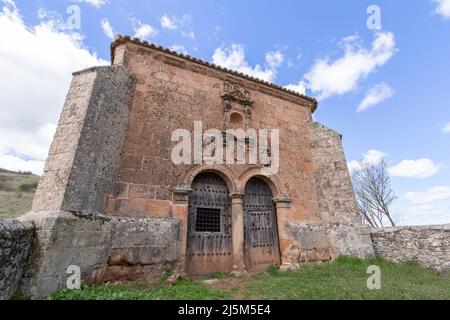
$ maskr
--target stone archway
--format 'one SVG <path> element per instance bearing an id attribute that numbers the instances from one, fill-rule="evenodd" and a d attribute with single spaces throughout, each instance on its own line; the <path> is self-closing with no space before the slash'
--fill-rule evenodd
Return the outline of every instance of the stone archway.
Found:
<path id="1" fill-rule="evenodd" d="M 207 171 L 199 173 L 193 180 L 189 199 L 187 241 L 186 271 L 192 275 L 199 275 L 217 272 L 231 272 L 233 263 L 232 222 L 231 202 L 229 195 L 229 189 L 224 179 L 214 172 Z"/>

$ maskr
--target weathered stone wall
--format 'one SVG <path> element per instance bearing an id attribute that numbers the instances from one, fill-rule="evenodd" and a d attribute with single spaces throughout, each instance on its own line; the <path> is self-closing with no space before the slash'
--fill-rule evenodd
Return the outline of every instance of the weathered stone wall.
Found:
<path id="1" fill-rule="evenodd" d="M 34 228 L 33 224 L 21 222 L 17 220 L 8 220 L 0 219 L 0 300 L 8 299 L 15 293 L 19 286 L 20 280 L 26 267 L 31 246 L 33 241 L 34 232 Z"/>
<path id="2" fill-rule="evenodd" d="M 180 221 L 171 219 L 153 218 L 114 218 L 110 244 L 111 248 L 109 253 L 108 266 L 103 280 L 106 281 L 126 280 L 152 282 L 159 279 L 163 272 L 170 269 L 175 269 L 179 266 L 177 264 L 181 253 L 179 249 L 180 243 Z"/>
<path id="3" fill-rule="evenodd" d="M 309 126 L 310 130 L 310 144 L 313 162 L 315 170 L 315 182 L 320 214 L 322 222 L 337 223 L 341 222 L 350 223 L 358 223 L 356 202 L 346 160 L 342 145 L 342 138 L 340 134 L 318 123 L 311 122 Z"/>
<path id="4" fill-rule="evenodd" d="M 90 214 L 82 215 L 59 211 L 45 214 L 32 213 L 24 218 L 34 222 L 37 231 L 27 269 L 23 277 L 21 288 L 24 296 L 34 298 L 44 298 L 50 293 L 65 287 L 68 278 L 71 274 L 67 273 L 68 267 L 73 265 L 79 267 L 81 272 L 81 281 L 85 284 L 99 283 L 104 281 L 137 280 L 152 281 L 159 278 L 163 271 L 176 268 L 175 263 L 179 254 L 179 221 L 169 219 L 147 219 L 117 218 L 96 214 Z"/>
<path id="5" fill-rule="evenodd" d="M 441 225 L 437 226 L 426 226 L 404 227 L 377 229 L 372 230 L 371 236 L 376 255 L 394 262 L 416 262 L 423 266 L 436 269 L 440 271 L 450 271 L 450 225 Z"/>
<path id="6" fill-rule="evenodd" d="M 312 101 L 288 93 L 284 93 L 224 71 L 206 67 L 179 57 L 129 42 L 115 48 L 116 52 L 115 64 L 124 65 L 137 80 L 127 133 L 123 147 L 120 168 L 114 191 L 111 193 L 106 211 L 114 215 L 142 217 L 168 217 L 170 213 L 170 202 L 172 198 L 172 189 L 186 182 L 186 176 L 198 166 L 173 164 L 171 160 L 171 152 L 176 143 L 171 141 L 172 132 L 177 129 L 186 129 L 193 133 L 194 121 L 202 121 L 204 131 L 213 127 L 222 130 L 224 123 L 224 111 L 223 98 L 225 82 L 236 84 L 248 90 L 253 101 L 250 128 L 258 129 L 263 128 L 280 130 L 280 167 L 276 177 L 279 189 L 274 197 L 285 194 L 292 199 L 292 220 L 301 221 L 320 221 L 318 214 L 314 170 L 311 160 L 309 122 L 311 118 Z M 243 191 L 250 172 L 261 167 L 246 165 L 216 166 L 217 171 L 223 167 L 230 172 L 231 179 L 237 190 L 230 188 L 230 192 Z"/>
<path id="7" fill-rule="evenodd" d="M 307 262 L 319 262 L 328 261 L 340 256 L 347 256 L 358 257 L 364 259 L 375 257 L 370 235 L 370 228 L 360 224 L 349 224 L 345 223 L 335 224 L 311 224 L 290 222 L 286 224 L 286 231 L 293 240 L 287 251 L 285 264 L 285 267 L 297 267 L 299 264 Z"/>

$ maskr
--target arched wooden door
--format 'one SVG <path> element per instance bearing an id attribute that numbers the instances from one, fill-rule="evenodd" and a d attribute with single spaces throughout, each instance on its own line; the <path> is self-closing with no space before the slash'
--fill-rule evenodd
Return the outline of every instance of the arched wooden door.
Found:
<path id="1" fill-rule="evenodd" d="M 199 275 L 217 272 L 231 272 L 232 268 L 232 241 L 231 218 L 231 208 L 228 188 L 224 180 L 216 174 L 207 172 L 199 174 L 194 180 L 191 187 L 192 189 L 189 202 L 188 232 L 187 247 L 187 262 L 186 269 L 189 274 L 194 275 Z"/>
<path id="2" fill-rule="evenodd" d="M 263 180 L 254 177 L 249 180 L 245 188 L 244 205 L 244 243 L 245 261 L 247 269 L 258 270 L 265 269 L 269 264 L 280 265 L 279 243 L 278 239 L 276 215 L 272 192 L 268 186 Z"/>

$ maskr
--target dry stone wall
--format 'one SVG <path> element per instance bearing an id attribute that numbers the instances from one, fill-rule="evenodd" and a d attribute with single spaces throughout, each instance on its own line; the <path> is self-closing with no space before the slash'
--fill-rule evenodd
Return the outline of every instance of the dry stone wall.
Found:
<path id="1" fill-rule="evenodd" d="M 371 234 L 375 251 L 378 256 L 397 263 L 402 262 L 415 262 L 426 267 L 435 269 L 439 271 L 450 271 L 450 224 L 445 225 L 431 226 L 402 227 L 378 229 L 373 230 Z"/>

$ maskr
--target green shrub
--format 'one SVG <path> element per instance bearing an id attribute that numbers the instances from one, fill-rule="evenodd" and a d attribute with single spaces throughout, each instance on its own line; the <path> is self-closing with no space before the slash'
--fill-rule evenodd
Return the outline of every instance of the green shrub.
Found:
<path id="1" fill-rule="evenodd" d="M 34 192 L 35 189 L 37 189 L 38 182 L 32 182 L 30 183 L 24 183 L 19 186 L 19 190 L 22 192 Z"/>
<path id="2" fill-rule="evenodd" d="M 202 278 L 203 280 L 220 279 L 224 279 L 233 277 L 233 275 L 231 274 L 218 272 L 214 272 L 203 276 Z"/>
<path id="3" fill-rule="evenodd" d="M 266 272 L 270 274 L 271 275 L 275 275 L 279 273 L 277 266 L 276 266 L 272 264 L 267 267 Z"/>
<path id="4" fill-rule="evenodd" d="M 10 184 L 5 176 L 0 176 L 0 190 L 3 191 L 8 191 L 6 192 L 12 191 L 12 188 Z"/>

